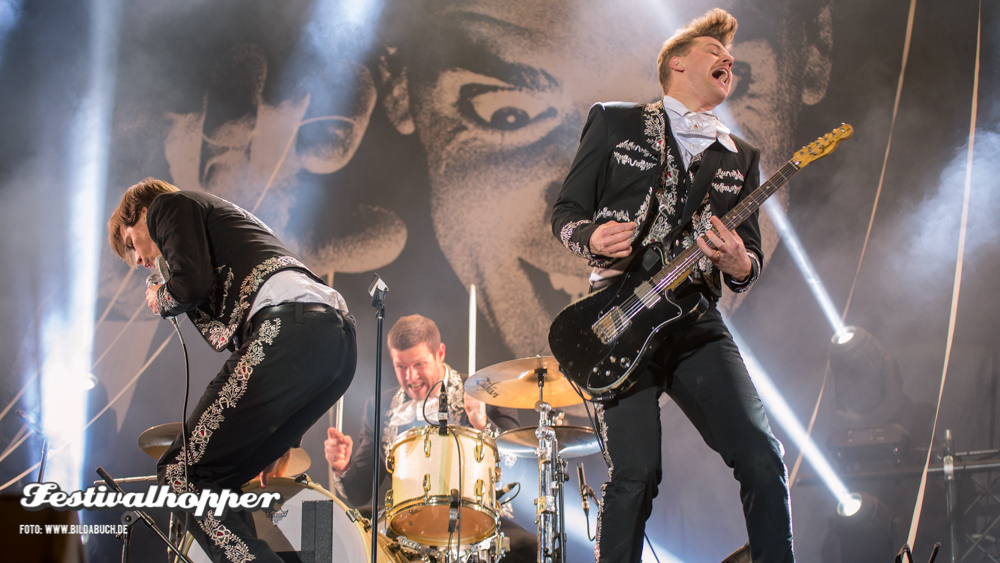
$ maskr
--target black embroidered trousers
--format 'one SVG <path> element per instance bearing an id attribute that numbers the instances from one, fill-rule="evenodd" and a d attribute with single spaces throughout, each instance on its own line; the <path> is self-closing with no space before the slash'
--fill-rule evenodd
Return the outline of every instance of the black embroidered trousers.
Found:
<path id="1" fill-rule="evenodd" d="M 158 462 L 158 479 L 176 492 L 229 489 L 236 492 L 299 441 L 301 437 L 345 392 L 353 379 L 357 357 L 354 318 L 329 307 L 324 311 L 294 311 L 255 323 L 240 349 L 233 353 L 207 388 L 187 420 L 189 459 L 186 478 L 181 438 L 177 437 Z M 278 563 L 282 561 L 256 534 L 251 513 L 230 510 L 224 517 L 188 518 L 188 530 L 214 562 L 235 562 Z"/>
<path id="2" fill-rule="evenodd" d="M 655 353 L 650 366 L 633 387 L 617 401 L 598 408 L 598 426 L 605 438 L 611 480 L 605 485 L 598 533 L 597 558 L 600 563 L 641 561 L 643 534 L 662 475 L 659 395 L 665 392 L 675 401 L 712 449 L 719 453 L 739 482 L 753 563 L 793 563 L 792 539 L 787 480 L 781 446 L 771 431 L 761 402 L 737 348 L 714 304 L 703 317 L 679 334 L 669 336 Z"/>

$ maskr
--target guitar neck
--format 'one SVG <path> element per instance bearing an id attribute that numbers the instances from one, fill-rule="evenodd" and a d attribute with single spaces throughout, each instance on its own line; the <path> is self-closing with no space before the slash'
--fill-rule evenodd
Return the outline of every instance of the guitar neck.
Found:
<path id="1" fill-rule="evenodd" d="M 794 174 L 798 172 L 799 168 L 794 162 L 790 160 L 768 179 L 764 184 L 760 186 L 721 219 L 727 229 L 731 230 L 741 224 L 779 189 L 785 185 Z"/>
<path id="2" fill-rule="evenodd" d="M 742 223 L 779 189 L 785 185 L 788 181 L 800 168 L 794 161 L 790 160 L 760 186 L 721 219 L 727 229 L 732 230 Z M 697 245 L 692 245 L 681 253 L 651 279 L 654 291 L 660 291 L 674 288 L 689 275 L 695 264 L 705 256 Z"/>

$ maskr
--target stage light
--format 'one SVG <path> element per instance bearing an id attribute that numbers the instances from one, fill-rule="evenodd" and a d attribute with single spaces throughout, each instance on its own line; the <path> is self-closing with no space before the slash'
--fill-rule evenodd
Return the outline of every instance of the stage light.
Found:
<path id="1" fill-rule="evenodd" d="M 850 504 L 838 505 L 834 526 L 840 541 L 841 561 L 845 563 L 880 563 L 892 560 L 897 545 L 895 536 L 899 535 L 894 515 L 888 507 L 877 498 L 867 493 L 851 493 L 852 500 Z"/>
<path id="2" fill-rule="evenodd" d="M 838 345 L 842 345 L 847 343 L 855 336 L 854 327 L 847 327 L 842 332 L 836 333 L 832 339 L 833 343 Z"/>
<path id="3" fill-rule="evenodd" d="M 902 389 L 902 382 L 898 361 L 887 353 L 875 337 L 863 329 L 851 326 L 846 328 L 849 339 L 834 335 L 831 341 L 829 355 L 831 372 L 834 382 L 836 407 L 838 412 L 865 424 L 879 424 L 893 421 L 908 402 Z"/>
<path id="4" fill-rule="evenodd" d="M 811 438 L 766 372 L 736 330 L 727 322 L 730 327 L 730 331 L 761 399 L 765 406 L 770 420 L 776 422 L 803 453 L 821 479 L 838 501 L 846 506 L 852 506 L 854 501 L 849 492 L 833 468 Z"/>
<path id="5" fill-rule="evenodd" d="M 838 503 L 836 510 L 838 515 L 845 517 L 850 517 L 855 515 L 861 508 L 863 501 L 862 496 L 858 493 L 850 493 L 849 498 Z"/>

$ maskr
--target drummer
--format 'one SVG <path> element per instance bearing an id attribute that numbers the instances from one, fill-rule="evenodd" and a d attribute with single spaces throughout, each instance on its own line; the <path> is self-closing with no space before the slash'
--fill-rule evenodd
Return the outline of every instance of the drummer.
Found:
<path id="1" fill-rule="evenodd" d="M 381 464 L 385 467 L 386 453 L 397 438 L 410 428 L 427 424 L 421 411 L 426 411 L 426 421 L 436 423 L 440 388 L 435 386 L 441 381 L 445 382 L 448 406 L 448 421 L 450 425 L 470 426 L 491 435 L 520 426 L 514 409 L 490 406 L 465 394 L 462 375 L 444 362 L 446 349 L 435 321 L 420 315 L 411 315 L 400 318 L 388 333 L 388 347 L 400 388 L 382 392 Z M 374 397 L 366 405 L 359 446 L 355 449 L 352 438 L 331 427 L 324 445 L 325 456 L 336 476 L 334 487 L 351 505 L 358 506 L 370 504 L 374 435 Z M 508 517 L 501 517 L 500 531 L 510 540 L 510 552 L 501 560 L 505 562 L 533 561 L 537 560 L 537 538 Z M 390 475 L 383 470 L 379 491 L 380 503 L 391 484 Z"/>

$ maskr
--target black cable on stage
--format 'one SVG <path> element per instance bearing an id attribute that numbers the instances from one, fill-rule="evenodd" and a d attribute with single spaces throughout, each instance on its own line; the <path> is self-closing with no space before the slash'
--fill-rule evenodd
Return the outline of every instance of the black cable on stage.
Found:
<path id="1" fill-rule="evenodd" d="M 458 505 L 457 518 L 457 536 L 455 549 L 456 555 L 456 560 L 460 559 L 460 553 L 462 534 L 462 521 L 464 498 L 463 484 L 464 482 L 464 468 L 462 460 L 462 450 L 460 441 L 454 429 L 449 425 L 447 429 L 453 438 L 456 445 L 459 470 Z M 449 532 L 449 550 L 453 535 Z"/>
<path id="2" fill-rule="evenodd" d="M 422 417 L 425 423 L 429 426 L 437 423 L 431 423 L 428 419 L 426 415 L 426 408 L 429 398 L 433 395 L 434 391 L 439 385 L 444 386 L 444 378 L 433 385 L 426 395 L 422 403 L 421 412 Z"/>
<path id="3" fill-rule="evenodd" d="M 458 538 L 456 548 L 456 556 L 460 548 L 462 523 L 463 503 L 464 498 L 463 494 L 464 468 L 462 461 L 461 444 L 454 430 L 449 426 L 448 431 L 454 439 L 458 453 L 459 477 L 459 504 L 457 518 L 457 526 Z M 447 373 L 443 378 L 433 385 L 426 395 L 421 408 L 421 414 L 425 422 L 429 426 L 433 425 L 426 416 L 426 407 L 429 399 L 440 384 L 443 390 L 446 383 Z M 450 531 L 448 542 L 446 546 L 446 551 L 450 550 L 454 533 Z"/>
<path id="4" fill-rule="evenodd" d="M 181 434 L 183 452 L 185 484 L 186 487 L 190 485 L 188 474 L 188 466 L 190 461 L 188 457 L 188 445 L 187 436 L 188 432 L 186 415 L 188 406 L 190 391 L 190 366 L 188 353 L 185 341 L 176 318 L 171 316 L 170 320 L 177 334 L 181 344 L 183 353 L 185 368 L 185 390 L 182 415 L 181 419 L 182 429 Z M 185 530 L 187 521 L 185 517 Z"/>
<path id="5" fill-rule="evenodd" d="M 589 403 L 576 383 L 576 382 L 569 378 L 567 378 L 575 392 L 580 396 L 583 401 L 588 418 L 596 438 L 604 460 L 607 466 L 608 454 L 602 436 L 598 429 L 591 412 Z M 653 555 L 655 560 L 659 563 L 659 559 L 647 534 L 644 531 L 644 537 Z M 589 519 L 587 521 L 588 533 L 589 538 Z M 599 514 L 601 509 L 601 501 L 599 501 Z M 593 498 L 597 501 L 595 493 Z"/>

